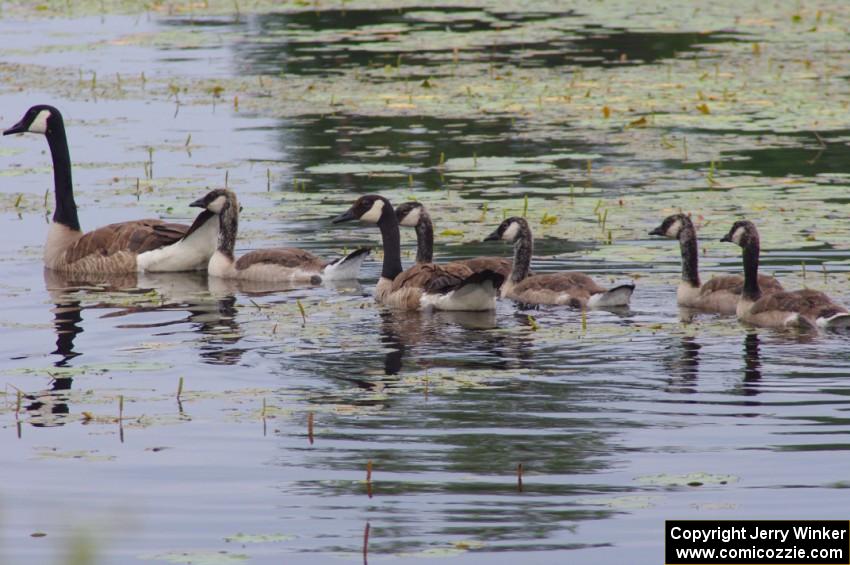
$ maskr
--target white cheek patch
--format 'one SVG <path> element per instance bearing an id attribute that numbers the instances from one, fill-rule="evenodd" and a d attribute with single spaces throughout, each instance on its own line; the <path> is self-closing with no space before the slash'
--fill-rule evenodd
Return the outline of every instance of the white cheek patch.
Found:
<path id="1" fill-rule="evenodd" d="M 519 232 L 520 227 L 517 222 L 512 222 L 506 230 L 502 233 L 502 239 L 510 242 L 515 240 Z"/>
<path id="2" fill-rule="evenodd" d="M 733 234 L 731 238 L 732 241 L 736 244 L 741 245 L 741 240 L 745 231 L 746 230 L 742 227 L 738 227 Z"/>
<path id="3" fill-rule="evenodd" d="M 225 196 L 221 195 L 214 200 L 207 206 L 207 210 L 214 213 L 219 214 L 224 206 L 226 200 Z"/>
<path id="4" fill-rule="evenodd" d="M 666 232 L 666 235 L 671 238 L 677 238 L 682 228 L 682 224 L 681 220 L 677 220 L 669 226 Z"/>
<path id="5" fill-rule="evenodd" d="M 384 200 L 376 199 L 373 204 L 369 211 L 368 211 L 359 218 L 365 222 L 377 224 L 381 217 L 383 210 L 384 204 Z"/>
<path id="6" fill-rule="evenodd" d="M 421 215 L 421 208 L 417 207 L 409 212 L 403 219 L 400 223 L 402 226 L 409 227 L 415 227 L 418 225 Z"/>
<path id="7" fill-rule="evenodd" d="M 47 121 L 51 114 L 50 110 L 41 110 L 33 121 L 30 125 L 27 130 L 28 132 L 35 133 L 46 134 L 47 130 Z"/>

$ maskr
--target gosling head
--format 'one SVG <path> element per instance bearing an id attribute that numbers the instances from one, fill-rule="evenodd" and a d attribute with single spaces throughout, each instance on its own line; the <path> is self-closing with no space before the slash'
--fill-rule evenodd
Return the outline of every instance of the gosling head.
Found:
<path id="1" fill-rule="evenodd" d="M 727 234 L 720 240 L 723 242 L 731 242 L 743 247 L 747 247 L 753 244 L 758 244 L 759 240 L 758 232 L 754 224 L 747 220 L 742 220 L 735 222 Z"/>
<path id="2" fill-rule="evenodd" d="M 395 208 L 395 214 L 400 226 L 417 228 L 422 219 L 426 214 L 424 207 L 420 202 L 413 201 L 401 204 Z"/>
<path id="3" fill-rule="evenodd" d="M 191 203 L 189 206 L 201 208 L 214 214 L 221 214 L 225 211 L 231 208 L 236 210 L 240 209 L 235 193 L 227 189 L 215 189 Z"/>
<path id="4" fill-rule="evenodd" d="M 512 243 L 517 241 L 522 233 L 530 230 L 527 222 L 524 218 L 516 217 L 512 217 L 503 221 L 498 228 L 485 238 L 484 241 L 499 240 L 503 240 Z"/>
<path id="5" fill-rule="evenodd" d="M 649 235 L 663 236 L 677 240 L 687 227 L 694 228 L 691 220 L 686 214 L 675 214 L 666 217 L 658 227 L 649 232 Z"/>

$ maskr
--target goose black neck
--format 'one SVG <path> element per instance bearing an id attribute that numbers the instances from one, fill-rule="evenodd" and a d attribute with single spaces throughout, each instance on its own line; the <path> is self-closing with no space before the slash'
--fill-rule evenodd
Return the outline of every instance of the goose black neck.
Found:
<path id="1" fill-rule="evenodd" d="M 417 248 L 416 263 L 431 263 L 433 260 L 433 225 L 429 215 L 424 210 L 416 227 L 417 241 Z"/>
<path id="2" fill-rule="evenodd" d="M 533 252 L 533 237 L 530 228 L 526 225 L 521 226 L 519 235 L 514 246 L 514 255 L 513 266 L 510 277 L 512 282 L 517 283 L 525 279 L 528 275 L 530 268 L 530 263 Z"/>
<path id="3" fill-rule="evenodd" d="M 73 192 L 70 157 L 64 126 L 60 115 L 54 114 L 51 118 L 54 122 L 45 134 L 50 148 L 53 164 L 54 180 L 55 210 L 53 216 L 53 222 L 62 224 L 76 231 L 81 231 Z"/>
<path id="4" fill-rule="evenodd" d="M 742 295 L 743 297 L 753 301 L 758 300 L 762 294 L 758 280 L 758 268 L 759 262 L 760 244 L 758 239 L 754 238 L 746 244 L 743 248 L 744 285 Z"/>
<path id="5" fill-rule="evenodd" d="M 238 231 L 238 204 L 227 204 L 220 214 L 220 221 L 218 243 L 217 250 L 231 260 L 235 259 L 234 258 L 235 241 Z"/>
<path id="6" fill-rule="evenodd" d="M 683 228 L 679 235 L 679 239 L 682 264 L 682 280 L 690 284 L 695 287 L 699 287 L 701 283 L 698 270 L 698 246 L 696 234 L 694 228 L 691 226 Z"/>
<path id="7" fill-rule="evenodd" d="M 399 224 L 392 207 L 389 203 L 385 203 L 384 210 L 378 223 L 382 237 L 384 256 L 381 276 L 390 280 L 394 280 L 403 270 L 401 260 L 400 239 Z"/>

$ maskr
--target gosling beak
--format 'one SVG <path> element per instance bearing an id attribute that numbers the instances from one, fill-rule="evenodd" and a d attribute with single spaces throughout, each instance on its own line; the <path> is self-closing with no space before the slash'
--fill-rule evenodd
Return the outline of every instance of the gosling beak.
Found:
<path id="1" fill-rule="evenodd" d="M 357 219 L 356 214 L 350 208 L 349 210 L 339 215 L 332 219 L 332 224 L 336 224 Z"/>

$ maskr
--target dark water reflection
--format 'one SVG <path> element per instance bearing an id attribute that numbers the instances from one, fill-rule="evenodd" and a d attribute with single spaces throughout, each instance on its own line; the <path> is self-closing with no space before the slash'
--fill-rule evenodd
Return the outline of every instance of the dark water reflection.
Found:
<path id="1" fill-rule="evenodd" d="M 60 357 L 52 363 L 59 370 L 51 375 L 47 389 L 24 393 L 29 423 L 34 426 L 55 426 L 67 424 L 71 411 L 68 404 L 74 380 L 72 375 L 76 366 L 85 364 L 85 353 L 74 343 L 88 324 L 102 324 L 97 320 L 108 320 L 113 329 L 140 332 L 153 337 L 167 337 L 186 332 L 200 335 L 196 340 L 199 359 L 203 363 L 233 365 L 239 362 L 245 349 L 235 346 L 241 339 L 236 313 L 236 299 L 233 295 L 212 296 L 207 289 L 207 277 L 205 273 L 105 275 L 96 275 L 82 278 L 44 269 L 44 284 L 51 301 L 56 347 L 49 355 Z M 144 318 L 153 313 L 159 320 L 146 322 L 123 321 Z M 175 312 L 185 315 L 162 321 L 160 314 Z"/>
<path id="2" fill-rule="evenodd" d="M 324 10 L 313 13 L 267 14 L 252 18 L 248 24 L 248 35 L 235 47 L 243 72 L 262 74 L 334 75 L 345 70 L 396 67 L 402 60 L 405 67 L 425 69 L 437 62 L 446 63 L 459 56 L 453 49 L 452 33 L 477 38 L 462 50 L 463 61 L 520 67 L 599 66 L 630 64 L 649 64 L 700 50 L 711 43 L 735 41 L 735 35 L 724 33 L 639 32 L 625 29 L 590 25 L 585 27 L 572 20 L 573 13 L 512 13 L 441 7 L 438 21 L 431 20 L 434 13 L 411 10 Z M 552 37 L 545 41 L 530 39 L 534 35 L 522 30 L 524 25 L 547 21 L 552 28 L 542 28 Z M 421 80 L 440 76 L 440 72 L 424 70 L 407 75 L 410 80 Z M 422 34 L 433 37 L 432 42 L 408 41 Z M 186 25 L 181 21 L 172 21 L 177 25 Z"/>

